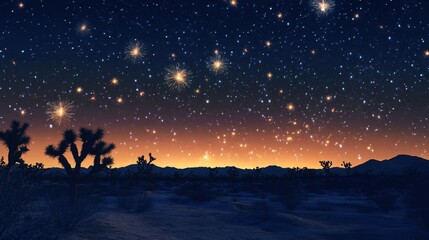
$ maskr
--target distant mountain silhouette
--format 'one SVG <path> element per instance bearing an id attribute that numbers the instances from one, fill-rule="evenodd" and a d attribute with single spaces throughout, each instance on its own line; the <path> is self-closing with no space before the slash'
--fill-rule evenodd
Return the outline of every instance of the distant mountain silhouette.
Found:
<path id="1" fill-rule="evenodd" d="M 352 168 L 352 173 L 369 174 L 400 175 L 410 173 L 429 173 L 429 160 L 414 156 L 406 155 L 399 155 L 390 159 L 384 160 L 376 160 L 372 159 L 365 162 Z M 170 167 L 164 167 L 154 166 L 153 171 L 154 175 L 172 175 L 176 174 L 202 176 L 208 176 L 210 172 L 210 168 L 206 167 L 196 167 L 181 169 Z M 266 176 L 272 176 L 270 175 L 280 176 L 288 174 L 292 168 L 284 168 L 276 166 L 268 166 L 260 169 L 261 173 Z M 117 170 L 122 176 L 128 173 L 132 174 L 137 172 L 138 168 L 137 163 L 123 167 L 117 168 Z M 58 168 L 45 169 L 45 174 L 54 175 L 61 175 L 65 174 L 64 169 Z M 233 167 L 216 167 L 216 174 L 219 176 L 225 176 L 228 174 L 228 170 Z M 330 172 L 335 175 L 345 175 L 345 171 L 344 168 L 338 167 L 333 167 Z M 251 169 L 245 169 L 235 168 L 240 176 L 252 174 L 255 170 Z M 323 173 L 323 169 L 313 169 L 319 174 Z M 90 170 L 83 168 L 81 173 L 85 173 Z"/>
<path id="2" fill-rule="evenodd" d="M 379 174 L 396 175 L 409 173 L 414 172 L 425 173 L 429 173 L 429 161 L 423 158 L 407 155 L 398 155 L 390 159 L 384 160 L 376 160 L 372 159 L 362 164 L 358 165 L 352 169 L 353 172 L 366 173 Z"/>

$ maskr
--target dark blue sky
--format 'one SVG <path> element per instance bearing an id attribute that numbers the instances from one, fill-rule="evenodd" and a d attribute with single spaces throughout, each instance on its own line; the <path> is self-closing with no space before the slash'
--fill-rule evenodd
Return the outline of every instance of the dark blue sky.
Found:
<path id="1" fill-rule="evenodd" d="M 31 122 L 34 135 L 34 157 L 43 158 L 42 146 L 55 142 L 64 127 L 103 126 L 118 145 L 119 165 L 133 162 L 135 156 L 149 150 L 157 153 L 164 165 L 231 165 L 252 166 L 273 164 L 282 165 L 312 165 L 323 159 L 359 161 L 371 157 L 387 158 L 397 153 L 408 153 L 428 158 L 429 53 L 429 3 L 425 1 L 327 1 L 332 7 L 323 15 L 317 12 L 312 1 L 237 1 L 237 6 L 232 6 L 229 1 L 140 1 L 134 0 L 112 1 L 14 1 L 6 0 L 1 3 L 0 16 L 2 27 L 0 34 L 0 118 L 2 129 L 13 119 Z M 74 104 L 72 122 L 60 125 L 47 119 L 47 105 L 60 99 Z M 187 79 L 188 85 L 180 92 L 170 89 L 166 83 L 166 68 L 178 65 L 192 74 Z M 216 75 L 207 67 L 211 57 L 220 56 L 229 71 Z M 136 42 L 144 45 L 144 57 L 134 60 L 127 59 L 127 46 Z M 119 85 L 112 84 L 113 77 L 119 80 Z M 79 30 L 83 23 L 86 31 Z"/>

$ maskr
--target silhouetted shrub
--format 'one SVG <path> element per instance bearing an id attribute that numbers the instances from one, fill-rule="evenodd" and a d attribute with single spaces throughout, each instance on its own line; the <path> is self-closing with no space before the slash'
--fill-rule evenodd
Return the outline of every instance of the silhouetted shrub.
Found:
<path id="1" fill-rule="evenodd" d="M 145 193 L 141 193 L 136 196 L 129 196 L 131 195 L 125 196 L 121 196 L 118 201 L 119 207 L 120 207 L 125 210 L 133 212 L 144 212 L 150 209 L 153 205 L 153 200 L 152 196 L 150 192 L 143 192 Z"/>
<path id="2" fill-rule="evenodd" d="M 292 190 L 287 194 L 281 195 L 280 198 L 279 197 L 281 203 L 290 211 L 297 209 L 297 208 L 305 198 L 304 199 L 303 193 L 300 192 L 296 190 Z"/>
<path id="3" fill-rule="evenodd" d="M 273 209 L 267 201 L 258 200 L 253 202 L 252 203 L 247 209 L 245 208 L 241 210 L 244 210 L 248 214 L 251 219 L 250 220 L 255 223 L 259 223 L 267 221 L 271 219 L 275 216 L 275 213 Z"/>
<path id="4" fill-rule="evenodd" d="M 394 192 L 390 191 L 382 191 L 377 194 L 373 198 L 377 206 L 382 210 L 386 212 L 388 212 L 394 210 L 395 208 L 398 196 Z"/>
<path id="5" fill-rule="evenodd" d="M 50 216 L 54 225 L 55 229 L 61 232 L 68 232 L 73 230 L 77 228 L 78 224 L 88 219 L 95 214 L 98 210 L 99 206 L 97 200 L 88 198 L 81 198 L 74 204 L 70 205 L 66 198 L 60 198 L 50 201 L 49 206 Z"/>
<path id="6" fill-rule="evenodd" d="M 429 230 L 429 192 L 427 191 L 427 187 L 429 183 L 427 180 L 421 180 L 416 185 L 411 187 L 408 191 L 408 196 L 406 200 L 407 204 L 409 208 L 410 215 L 413 220 L 425 228 Z"/>
<path id="7" fill-rule="evenodd" d="M 239 176 L 239 172 L 237 168 L 235 167 L 228 167 L 227 173 L 226 173 L 228 178 L 231 180 L 236 180 Z"/>
<path id="8" fill-rule="evenodd" d="M 27 206 L 31 200 L 30 190 L 31 190 L 24 180 L 22 178 L 14 176 L 7 176 L 5 172 L 4 174 L 0 174 L 1 179 L 0 184 L 0 239 L 12 239 L 16 237 L 22 229 L 21 223 L 23 220 L 23 214 Z"/>
<path id="9" fill-rule="evenodd" d="M 218 176 L 218 172 L 217 168 L 209 168 L 209 172 L 208 175 L 209 179 L 213 179 L 217 177 Z"/>
<path id="10" fill-rule="evenodd" d="M 305 167 L 304 168 L 294 167 L 295 168 L 290 168 L 288 171 L 288 175 L 286 176 L 297 178 L 308 178 L 315 177 L 317 174 L 316 170 L 312 169 L 309 169 Z"/>
<path id="11" fill-rule="evenodd" d="M 216 198 L 218 194 L 206 185 L 204 185 L 197 183 L 185 183 L 185 184 L 178 188 L 176 191 L 177 194 L 186 196 L 187 197 L 191 200 L 198 202 L 203 202 L 210 201 Z"/>
<path id="12" fill-rule="evenodd" d="M 257 167 L 252 170 L 252 175 L 255 179 L 259 179 L 262 175 L 262 173 L 261 168 Z"/>

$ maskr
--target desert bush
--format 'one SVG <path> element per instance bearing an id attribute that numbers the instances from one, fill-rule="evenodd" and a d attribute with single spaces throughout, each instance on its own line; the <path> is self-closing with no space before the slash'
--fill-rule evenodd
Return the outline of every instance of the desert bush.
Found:
<path id="1" fill-rule="evenodd" d="M 235 167 L 227 167 L 227 178 L 230 180 L 237 180 L 235 179 L 239 178 L 240 174 L 237 168 Z"/>
<path id="2" fill-rule="evenodd" d="M 25 179 L 15 176 L 11 176 L 6 173 L 0 173 L 0 239 L 12 239 L 16 237 L 22 229 L 22 225 L 23 217 L 25 210 L 31 200 L 30 187 L 26 183 Z"/>
<path id="3" fill-rule="evenodd" d="M 388 212 L 394 210 L 395 208 L 398 196 L 394 192 L 390 191 L 381 191 L 373 197 L 373 199 L 377 206 L 382 210 L 386 212 Z"/>
<path id="4" fill-rule="evenodd" d="M 176 190 L 176 194 L 183 195 L 184 195 L 191 200 L 197 202 L 205 202 L 210 201 L 216 198 L 217 197 L 217 193 L 206 185 L 205 185 L 198 183 L 185 183 L 180 187 Z"/>
<path id="5" fill-rule="evenodd" d="M 299 178 L 313 178 L 317 176 L 317 171 L 313 169 L 309 169 L 305 167 L 303 168 L 296 167 L 294 168 L 289 169 L 288 173 L 286 176 L 286 177 Z"/>
<path id="6" fill-rule="evenodd" d="M 408 196 L 406 200 L 409 210 L 410 216 L 416 223 L 420 224 L 423 228 L 429 229 L 429 192 L 427 191 L 427 187 L 429 183 L 427 180 L 422 180 L 417 184 L 409 188 L 408 192 Z"/>
<path id="7" fill-rule="evenodd" d="M 290 190 L 289 193 L 279 196 L 279 199 L 282 204 L 290 211 L 295 210 L 301 203 L 305 198 L 304 197 L 303 193 L 297 190 Z"/>
<path id="8" fill-rule="evenodd" d="M 247 215 L 249 216 L 251 221 L 256 221 L 257 223 L 264 222 L 271 219 L 275 216 L 275 213 L 273 209 L 267 201 L 258 200 L 251 203 L 251 204 L 246 211 Z"/>
<path id="9" fill-rule="evenodd" d="M 271 218 L 274 214 L 274 212 L 272 208 L 268 202 L 266 201 L 255 201 L 250 205 L 249 212 L 252 216 L 262 221 L 265 221 Z"/>
<path id="10" fill-rule="evenodd" d="M 212 180 L 218 177 L 219 173 L 218 174 L 218 169 L 216 168 L 209 168 L 209 171 L 208 176 L 209 180 Z"/>
<path id="11" fill-rule="evenodd" d="M 49 206 L 49 215 L 52 220 L 55 229 L 60 232 L 68 232 L 73 230 L 77 228 L 78 224 L 86 220 L 87 220 L 97 212 L 99 208 L 99 205 L 97 199 L 92 199 L 88 197 L 81 197 L 74 204 L 70 204 L 67 197 L 63 197 L 55 199 L 50 201 Z"/>
<path id="12" fill-rule="evenodd" d="M 132 212 L 144 212 L 150 209 L 153 205 L 153 200 L 151 192 L 145 192 L 141 193 L 136 196 L 132 195 L 128 195 L 122 196 L 119 198 L 118 203 L 119 207 L 125 210 Z"/>

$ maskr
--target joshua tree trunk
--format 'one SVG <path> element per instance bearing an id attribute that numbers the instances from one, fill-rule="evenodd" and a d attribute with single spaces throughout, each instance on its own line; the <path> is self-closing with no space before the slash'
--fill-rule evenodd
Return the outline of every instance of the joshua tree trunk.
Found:
<path id="1" fill-rule="evenodd" d="M 77 178 L 75 176 L 71 176 L 70 181 L 70 200 L 72 205 L 74 205 L 76 204 L 78 199 L 77 186 Z"/>
<path id="2" fill-rule="evenodd" d="M 15 154 L 10 151 L 9 152 L 8 155 L 8 164 L 6 166 L 6 172 L 11 172 L 12 168 L 12 167 L 14 164 L 14 163 L 13 159 L 14 155 Z"/>
<path id="3" fill-rule="evenodd" d="M 71 191 L 70 195 L 72 204 L 76 204 L 78 200 L 78 190 L 77 188 L 79 175 L 81 167 L 81 163 L 80 161 L 76 163 L 75 169 L 72 174 L 71 177 L 71 184 L 70 182 Z"/>

